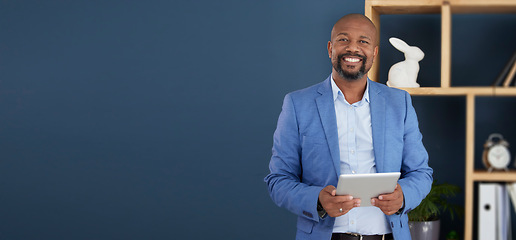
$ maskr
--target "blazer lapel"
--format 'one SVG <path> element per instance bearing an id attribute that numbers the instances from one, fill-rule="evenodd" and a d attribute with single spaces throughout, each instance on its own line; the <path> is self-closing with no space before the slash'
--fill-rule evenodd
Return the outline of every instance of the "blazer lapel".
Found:
<path id="1" fill-rule="evenodd" d="M 335 110 L 334 107 L 333 94 L 331 90 L 331 77 L 329 77 L 322 84 L 318 91 L 322 95 L 316 98 L 316 100 L 319 114 L 323 127 L 330 151 L 333 162 L 336 172 L 337 176 L 341 175 L 340 174 L 340 159 L 337 127 Z"/>
<path id="2" fill-rule="evenodd" d="M 373 144 L 376 167 L 378 172 L 384 172 L 384 155 L 385 139 L 386 103 L 384 96 L 380 94 L 381 90 L 377 86 L 378 83 L 369 80 L 370 86 L 369 92 L 370 96 L 370 100 L 371 118 L 372 128 Z"/>

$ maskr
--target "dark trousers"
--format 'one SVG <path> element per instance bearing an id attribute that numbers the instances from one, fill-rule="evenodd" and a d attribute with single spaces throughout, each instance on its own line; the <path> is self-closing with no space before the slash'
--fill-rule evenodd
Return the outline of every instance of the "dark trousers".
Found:
<path id="1" fill-rule="evenodd" d="M 382 235 L 359 235 L 344 233 L 333 233 L 332 236 L 331 240 L 393 240 L 393 235 L 391 234 L 387 234 L 383 237 Z"/>

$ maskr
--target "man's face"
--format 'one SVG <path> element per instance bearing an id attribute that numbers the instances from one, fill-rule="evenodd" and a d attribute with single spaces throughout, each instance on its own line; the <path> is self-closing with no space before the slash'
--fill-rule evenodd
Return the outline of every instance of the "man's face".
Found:
<path id="1" fill-rule="evenodd" d="M 365 76 L 370 69 L 377 54 L 376 37 L 376 30 L 373 25 L 365 19 L 355 18 L 341 20 L 335 25 L 332 33 L 331 40 L 328 44 L 328 52 L 334 69 L 339 75 L 341 77 L 347 80 L 355 80 L 360 79 Z"/>

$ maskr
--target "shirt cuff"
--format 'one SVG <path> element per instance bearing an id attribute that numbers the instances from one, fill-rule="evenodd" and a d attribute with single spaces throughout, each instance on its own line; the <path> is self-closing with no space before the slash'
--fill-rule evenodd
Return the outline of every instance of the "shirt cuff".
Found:
<path id="1" fill-rule="evenodd" d="M 320 218 L 323 219 L 325 217 L 326 217 L 327 214 L 325 210 L 322 206 L 319 200 L 317 202 L 317 211 Z"/>

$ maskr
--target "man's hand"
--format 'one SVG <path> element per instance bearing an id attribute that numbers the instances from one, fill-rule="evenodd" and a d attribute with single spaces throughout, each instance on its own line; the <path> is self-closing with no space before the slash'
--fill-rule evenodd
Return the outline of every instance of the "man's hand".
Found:
<path id="1" fill-rule="evenodd" d="M 387 215 L 391 215 L 395 213 L 400 209 L 402 208 L 403 204 L 403 192 L 400 185 L 398 183 L 393 193 L 381 195 L 376 198 L 372 198 L 371 200 L 371 204 L 381 209 L 382 212 Z"/>
<path id="2" fill-rule="evenodd" d="M 350 210 L 355 207 L 360 207 L 360 199 L 353 199 L 353 197 L 349 195 L 336 196 L 336 189 L 333 185 L 329 185 L 322 189 L 319 195 L 319 201 L 325 210 L 327 214 L 331 217 L 337 217 L 341 216 L 345 214 Z"/>

